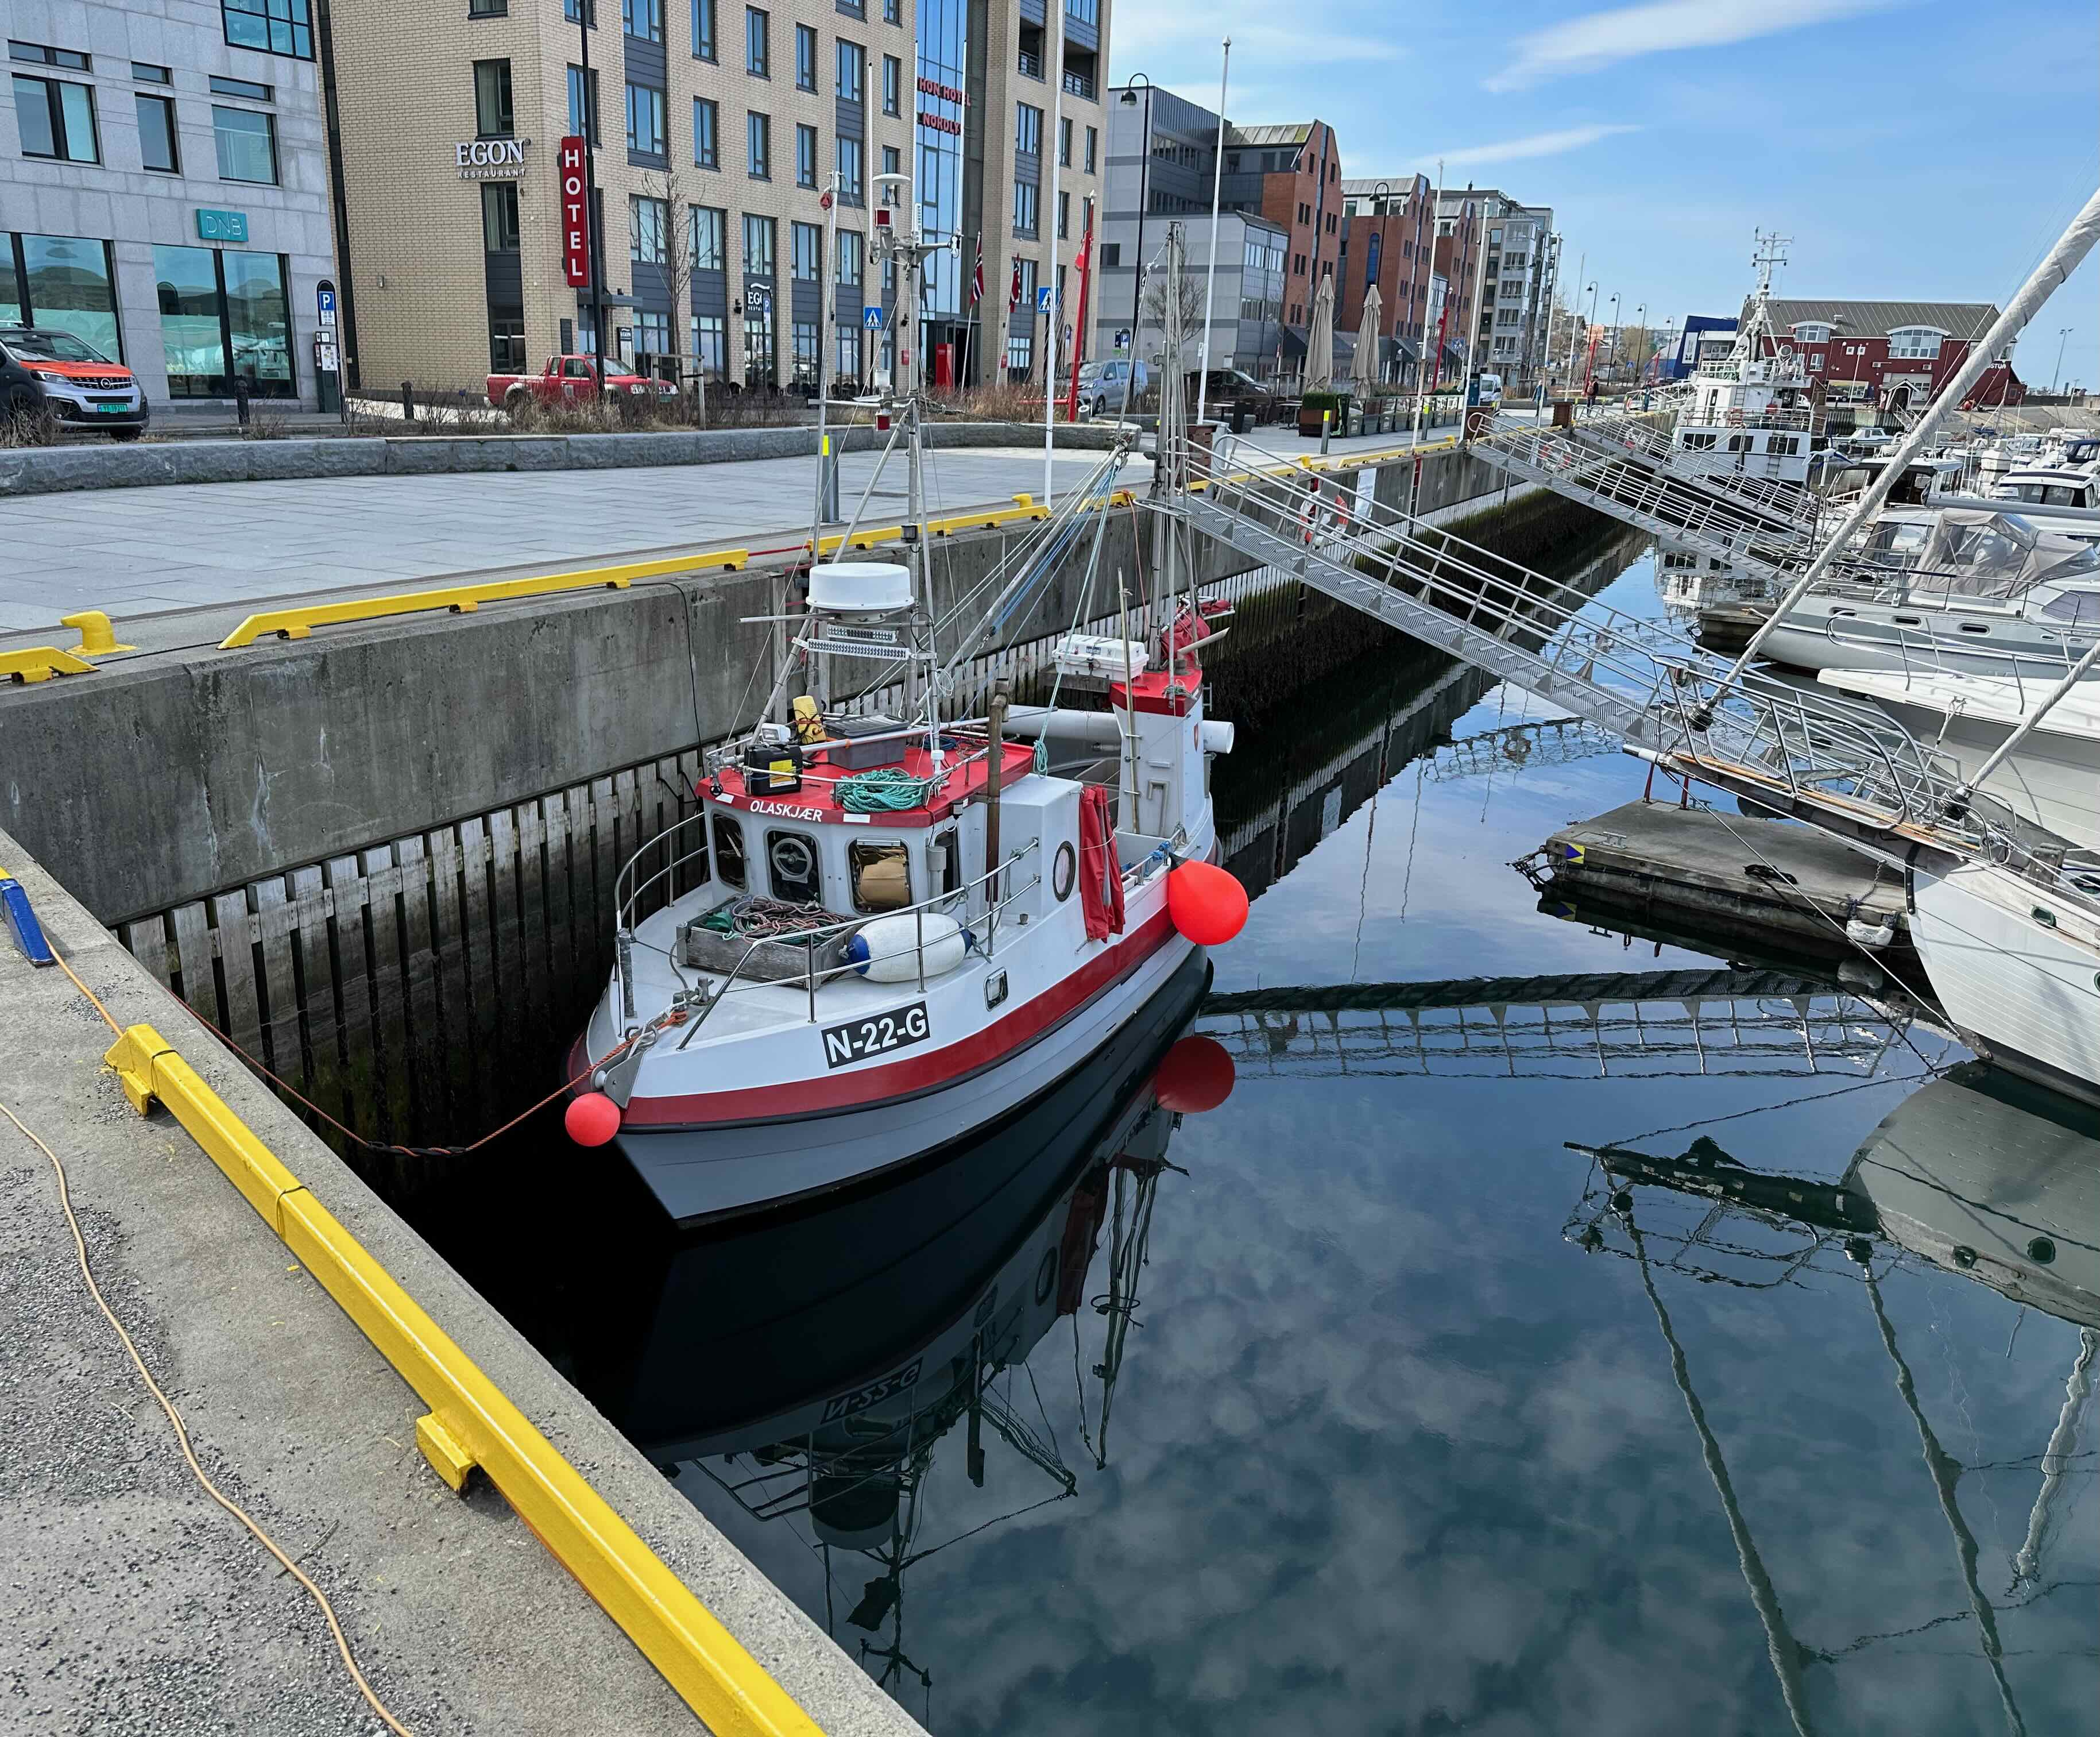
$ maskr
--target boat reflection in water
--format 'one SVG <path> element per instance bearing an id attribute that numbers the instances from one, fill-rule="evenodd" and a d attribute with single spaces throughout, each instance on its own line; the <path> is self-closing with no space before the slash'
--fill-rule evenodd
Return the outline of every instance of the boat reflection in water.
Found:
<path id="1" fill-rule="evenodd" d="M 1195 954 L 1116 1040 L 1043 1099 L 928 1167 L 798 1213 L 775 1214 L 679 1244 L 643 1303 L 627 1369 L 593 1395 L 642 1449 L 704 1504 L 712 1479 L 754 1518 L 792 1524 L 820 1547 L 853 1624 L 884 1638 L 862 1641 L 862 1655 L 893 1690 L 925 1675 L 902 1651 L 902 1572 L 941 1541 L 923 1536 L 917 1491 L 942 1440 L 960 1425 L 970 1480 L 982 1486 L 988 1452 L 1008 1451 L 1036 1469 L 1015 1511 L 1074 1494 L 1078 1480 L 1043 1422 L 1030 1423 L 993 1386 L 1060 1320 L 1088 1307 L 1108 1318 L 1089 1452 L 1104 1466 L 1114 1390 L 1160 1181 L 1180 1112 L 1214 1107 L 1231 1091 L 1232 1063 L 1211 1039 L 1184 1035 L 1208 985 L 1208 966 Z M 1093 1270 L 1104 1240 L 1110 1256 L 1105 1278 Z"/>
<path id="2" fill-rule="evenodd" d="M 1596 1161 L 1599 1178 L 1567 1226 L 1570 1239 L 1586 1249 L 1635 1259 L 1767 1639 L 1767 1651 L 1795 1730 L 1811 1729 L 1802 1668 L 1839 1662 L 1851 1649 L 1815 1650 L 1793 1638 L 1694 1386 L 1691 1365 L 1653 1279 L 1659 1266 L 1754 1290 L 1787 1284 L 1833 1245 L 1859 1279 L 1899 1400 L 1909 1414 L 1967 1594 L 1975 1642 L 1994 1680 L 2010 1730 L 2027 1729 L 2004 1666 L 1998 1616 L 2054 1589 L 2041 1580 L 2078 1466 L 2077 1442 L 2100 1353 L 2100 1113 L 1974 1061 L 1960 1065 L 1904 1098 L 1870 1134 L 1836 1182 L 1749 1169 L 1705 1136 L 1675 1157 L 1569 1143 Z M 2080 1328 L 2060 1412 L 2038 1458 L 2025 1538 L 2005 1566 L 2005 1591 L 1995 1601 L 1987 1593 L 1978 1540 L 1957 1497 L 1965 1465 L 1948 1452 L 1928 1417 L 1884 1298 L 1884 1284 L 1895 1271 L 1922 1264 L 1970 1279 Z M 1705 1209 L 1689 1231 L 1658 1231 L 1638 1187 L 1698 1198 Z"/>

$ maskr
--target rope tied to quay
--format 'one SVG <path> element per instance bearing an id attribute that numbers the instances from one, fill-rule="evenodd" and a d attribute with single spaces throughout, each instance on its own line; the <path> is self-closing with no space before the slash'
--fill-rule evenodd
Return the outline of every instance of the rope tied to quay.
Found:
<path id="1" fill-rule="evenodd" d="M 362 1698 L 395 1737 L 414 1737 L 379 1696 L 360 1667 L 347 1634 L 327 1595 L 249 1512 L 225 1493 L 201 1466 L 180 1411 L 155 1379 L 130 1333 L 100 1289 L 73 1203 L 68 1173 L 60 1155 L 3 1102 L 0 1112 L 49 1161 L 54 1172 L 61 1211 L 73 1242 L 77 1262 L 90 1298 L 113 1331 L 140 1379 L 167 1419 L 189 1472 L 211 1500 L 240 1523 L 311 1598 L 322 1615 L 346 1669 Z M 49 950 L 68 978 L 119 1038 L 125 1032 L 104 1004 L 54 945 Z"/>

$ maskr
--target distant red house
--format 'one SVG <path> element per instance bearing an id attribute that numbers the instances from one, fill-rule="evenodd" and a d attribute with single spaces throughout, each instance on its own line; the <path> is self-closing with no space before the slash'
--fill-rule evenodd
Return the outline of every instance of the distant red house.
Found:
<path id="1" fill-rule="evenodd" d="M 1803 354 L 1811 376 L 1824 378 L 1832 402 L 1856 401 L 1882 406 L 1921 404 L 1937 397 L 2000 314 L 1991 304 L 1773 299 L 1769 305 L 1775 343 L 1790 342 Z M 1992 408 L 2023 403 L 2027 393 L 2008 356 L 1988 366 L 1963 402 L 1965 407 Z"/>

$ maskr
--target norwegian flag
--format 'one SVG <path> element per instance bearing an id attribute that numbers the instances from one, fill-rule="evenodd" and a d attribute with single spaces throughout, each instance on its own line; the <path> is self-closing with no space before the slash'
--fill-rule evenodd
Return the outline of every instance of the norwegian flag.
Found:
<path id="1" fill-rule="evenodd" d="M 1022 296 L 1022 278 L 1020 262 L 1017 257 L 1014 262 L 1009 291 L 1008 307 L 1010 313 L 1018 308 Z"/>
<path id="2" fill-rule="evenodd" d="M 984 291 L 983 252 L 981 237 L 977 247 L 976 258 L 969 300 L 973 307 L 982 302 Z"/>

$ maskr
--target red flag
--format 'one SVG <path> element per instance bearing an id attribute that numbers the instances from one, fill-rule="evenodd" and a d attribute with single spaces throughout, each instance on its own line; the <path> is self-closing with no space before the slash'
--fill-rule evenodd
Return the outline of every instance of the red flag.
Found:
<path id="1" fill-rule="evenodd" d="M 977 249 L 973 281 L 969 299 L 972 307 L 977 306 L 982 299 L 984 290 L 983 254 L 981 236 Z"/>
<path id="2" fill-rule="evenodd" d="M 827 190 L 820 197 L 819 204 L 820 209 L 828 211 L 832 209 L 833 201 L 832 193 Z"/>
<path id="3" fill-rule="evenodd" d="M 1020 262 L 1017 257 L 1014 262 L 1009 292 L 1008 307 L 1010 313 L 1017 309 L 1022 295 L 1022 278 Z"/>

